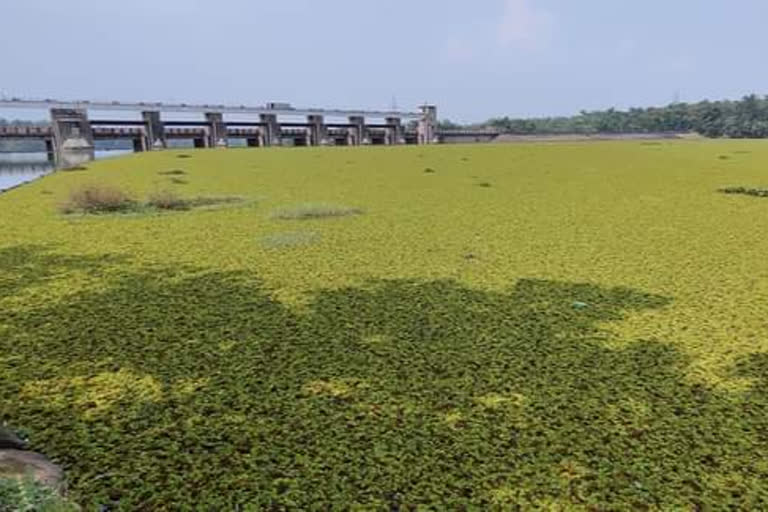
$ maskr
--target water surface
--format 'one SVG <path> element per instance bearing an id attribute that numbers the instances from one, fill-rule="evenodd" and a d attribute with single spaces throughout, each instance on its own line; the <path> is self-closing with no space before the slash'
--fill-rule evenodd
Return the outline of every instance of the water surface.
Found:
<path id="1" fill-rule="evenodd" d="M 44 152 L 38 153 L 0 153 L 0 191 L 6 190 L 38 178 L 51 172 L 55 169 L 54 163 L 49 159 L 48 154 Z M 105 150 L 101 151 L 97 150 L 94 158 L 98 159 L 118 156 L 132 152 L 128 150 Z"/>

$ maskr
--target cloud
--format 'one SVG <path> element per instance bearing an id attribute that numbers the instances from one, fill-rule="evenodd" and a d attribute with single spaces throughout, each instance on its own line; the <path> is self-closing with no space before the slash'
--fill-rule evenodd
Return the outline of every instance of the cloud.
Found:
<path id="1" fill-rule="evenodd" d="M 504 8 L 501 20 L 498 26 L 498 42 L 502 47 L 529 50 L 539 49 L 547 44 L 553 35 L 554 23 L 554 17 L 550 12 L 534 5 L 534 0 L 504 0 Z"/>

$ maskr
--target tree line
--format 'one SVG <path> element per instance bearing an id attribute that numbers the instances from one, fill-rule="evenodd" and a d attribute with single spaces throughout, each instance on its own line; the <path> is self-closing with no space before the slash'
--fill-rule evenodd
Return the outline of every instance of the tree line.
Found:
<path id="1" fill-rule="evenodd" d="M 578 115 L 567 117 L 521 118 L 499 117 L 474 125 L 464 126 L 445 120 L 440 123 L 440 129 L 473 128 L 486 128 L 512 134 L 567 134 L 695 132 L 707 137 L 760 138 L 768 137 L 768 96 L 760 97 L 752 93 L 739 100 L 703 101 L 696 103 L 674 103 L 664 107 L 632 108 L 626 111 L 611 109 L 600 111 L 581 111 Z"/>

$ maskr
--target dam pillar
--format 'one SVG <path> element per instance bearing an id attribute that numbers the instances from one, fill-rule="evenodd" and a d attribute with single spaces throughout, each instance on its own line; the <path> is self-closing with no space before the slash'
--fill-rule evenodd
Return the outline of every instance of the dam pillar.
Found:
<path id="1" fill-rule="evenodd" d="M 141 137 L 132 139 L 133 149 L 134 152 L 143 152 L 147 150 L 147 137 Z"/>
<path id="2" fill-rule="evenodd" d="M 222 113 L 208 112 L 205 115 L 205 119 L 209 126 L 209 147 L 227 147 L 228 145 L 227 128 L 224 122 Z"/>
<path id="3" fill-rule="evenodd" d="M 418 126 L 418 144 L 427 144 L 438 143 L 437 134 L 437 107 L 433 105 L 424 105 L 421 107 L 422 113 L 422 117 L 419 121 Z"/>
<path id="4" fill-rule="evenodd" d="M 357 145 L 370 144 L 370 140 L 368 136 L 367 129 L 365 123 L 365 118 L 362 116 L 351 116 L 348 118 L 349 124 L 353 125 L 351 129 L 352 135 L 352 145 Z"/>
<path id="5" fill-rule="evenodd" d="M 53 129 L 53 144 L 57 165 L 64 167 L 74 167 L 94 159 L 95 146 L 93 132 L 85 109 L 75 109 L 56 108 L 49 110 Z"/>
<path id="6" fill-rule="evenodd" d="M 280 145 L 281 141 L 281 129 L 277 119 L 277 114 L 260 114 L 260 119 L 263 124 L 264 122 L 263 131 L 263 138 L 264 146 L 271 146 Z"/>
<path id="7" fill-rule="evenodd" d="M 389 139 L 388 143 L 394 145 L 400 144 L 404 144 L 405 142 L 401 120 L 399 117 L 387 117 L 385 123 L 390 126 L 389 131 Z"/>
<path id="8" fill-rule="evenodd" d="M 329 145 L 327 129 L 322 115 L 307 115 L 307 121 L 310 126 L 309 141 L 309 145 L 315 146 L 324 145 Z"/>
<path id="9" fill-rule="evenodd" d="M 47 159 L 52 162 L 55 162 L 55 149 L 54 140 L 51 138 L 46 138 L 44 142 L 45 144 Z"/>
<path id="10" fill-rule="evenodd" d="M 161 116 L 159 111 L 142 111 L 142 117 L 145 127 L 146 140 L 144 146 L 146 150 L 150 151 L 158 148 L 158 150 L 167 148 L 167 143 L 165 135 L 165 127 L 161 120 Z"/>

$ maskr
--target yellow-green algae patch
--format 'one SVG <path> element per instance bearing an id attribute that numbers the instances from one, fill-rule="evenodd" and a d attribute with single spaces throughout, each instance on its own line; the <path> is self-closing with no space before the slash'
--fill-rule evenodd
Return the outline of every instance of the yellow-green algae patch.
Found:
<path id="1" fill-rule="evenodd" d="M 768 145 L 761 141 L 681 141 L 649 146 L 634 142 L 422 147 L 217 150 L 153 152 L 89 164 L 87 171 L 58 173 L 0 195 L 0 420 L 28 433 L 34 449 L 54 457 L 66 467 L 73 499 L 87 507 L 108 506 L 118 510 L 204 509 L 448 509 L 552 507 L 571 510 L 768 508 L 768 257 L 768 200 L 717 192 L 726 187 L 762 188 L 767 185 Z M 73 189 L 89 184 L 116 186 L 142 201 L 169 184 L 169 170 L 182 170 L 185 183 L 173 189 L 182 197 L 241 197 L 243 204 L 165 214 L 65 216 L 57 209 Z M 273 213 L 306 204 L 349 205 L 365 214 L 297 222 L 273 218 Z"/>

